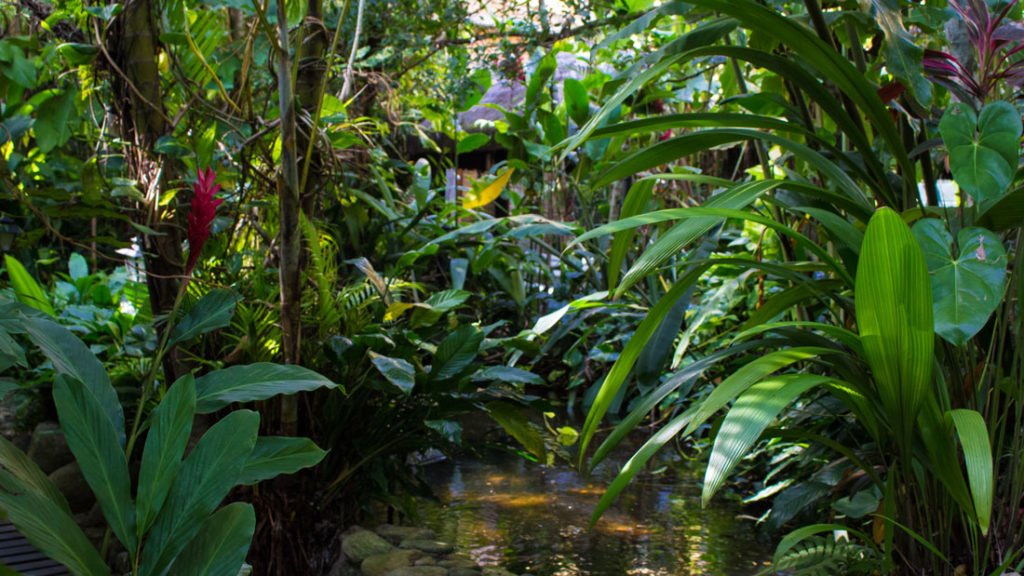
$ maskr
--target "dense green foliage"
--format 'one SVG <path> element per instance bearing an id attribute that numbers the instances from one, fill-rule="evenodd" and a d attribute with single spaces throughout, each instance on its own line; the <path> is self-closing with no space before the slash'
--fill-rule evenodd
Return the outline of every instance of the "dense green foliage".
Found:
<path id="1" fill-rule="evenodd" d="M 133 573 L 237 572 L 254 537 L 265 544 L 248 560 L 265 573 L 297 573 L 324 568 L 294 553 L 324 517 L 342 527 L 382 503 L 409 515 L 426 489 L 414 465 L 437 449 L 449 454 L 497 445 L 544 466 L 560 459 L 591 471 L 628 437 L 651 431 L 596 506 L 594 523 L 665 445 L 707 455 L 702 504 L 724 493 L 741 500 L 780 541 L 769 573 L 1000 574 L 1024 569 L 1024 355 L 1021 345 L 1021 234 L 1024 181 L 1019 174 L 1024 35 L 1017 2 L 979 0 L 566 2 L 556 8 L 508 2 L 508 13 L 466 2 L 132 0 L 116 4 L 23 0 L 0 5 L 0 228 L 6 283 L 0 295 L 0 388 L 23 426 L 56 418 L 110 527 L 98 555 L 47 478 L 8 442 L 1 449 L 0 507 L 41 549 L 79 573 L 103 573 L 118 550 L 127 551 Z M 506 432 L 463 443 L 480 414 Z M 289 510 L 272 533 L 257 530 L 256 516 Z M 262 492 L 243 487 L 319 464 Z"/>

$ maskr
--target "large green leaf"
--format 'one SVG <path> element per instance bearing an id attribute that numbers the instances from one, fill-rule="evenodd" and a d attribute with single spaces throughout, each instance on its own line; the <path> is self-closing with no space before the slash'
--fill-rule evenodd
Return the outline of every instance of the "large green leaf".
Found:
<path id="1" fill-rule="evenodd" d="M 928 105 L 931 100 L 931 85 L 923 70 L 923 61 L 924 49 L 916 44 L 912 35 L 908 32 L 903 23 L 900 4 L 882 0 L 873 0 L 876 20 L 885 37 L 885 67 L 890 73 L 907 86 L 921 103 Z"/>
<path id="2" fill-rule="evenodd" d="M 19 302 L 52 316 L 57 315 L 45 292 L 17 259 L 5 253 L 5 263 L 10 281 Z"/>
<path id="3" fill-rule="evenodd" d="M 705 477 L 701 503 L 707 504 L 742 458 L 746 456 L 752 445 L 784 408 L 809 389 L 829 381 L 827 377 L 815 375 L 794 374 L 779 376 L 754 384 L 738 398 L 726 415 L 716 435 Z"/>
<path id="4" fill-rule="evenodd" d="M 200 335 L 229 325 L 237 303 L 241 298 L 239 294 L 227 289 L 214 289 L 203 296 L 175 326 L 169 341 L 168 346 L 178 343 L 188 341 Z"/>
<path id="5" fill-rule="evenodd" d="M 161 509 L 180 468 L 186 445 L 191 433 L 196 403 L 195 378 L 189 374 L 182 377 L 172 385 L 168 392 L 150 415 L 150 427 L 143 452 L 139 474 L 137 498 L 137 534 L 141 538 L 151 526 Z"/>
<path id="6" fill-rule="evenodd" d="M 898 441 L 903 449 L 909 450 L 918 411 L 931 385 L 934 343 L 933 309 L 930 283 L 923 253 L 909 228 L 898 213 L 888 208 L 881 208 L 870 221 L 865 234 L 856 276 L 855 300 L 858 328 L 866 359 L 872 371 L 875 383 L 890 423 L 898 433 Z"/>
<path id="7" fill-rule="evenodd" d="M 140 576 L 162 576 L 168 572 L 176 558 L 197 533 L 204 522 L 237 483 L 255 445 L 259 426 L 259 414 L 248 410 L 240 410 L 231 413 L 206 432 L 185 460 L 174 482 L 165 504 L 161 510 L 143 549 Z"/>
<path id="8" fill-rule="evenodd" d="M 96 399 L 113 426 L 118 444 L 123 447 L 126 441 L 123 410 L 115 390 L 103 365 L 81 341 L 65 328 L 54 322 L 41 318 L 25 318 L 22 324 L 31 339 L 51 361 L 57 373 L 67 375 L 83 383 Z"/>
<path id="9" fill-rule="evenodd" d="M 238 484 L 255 484 L 264 480 L 271 479 L 282 474 L 291 474 L 303 469 L 316 465 L 324 458 L 327 452 L 321 449 L 311 439 L 296 437 L 259 437 L 254 448 L 245 465 Z"/>
<path id="10" fill-rule="evenodd" d="M 407 395 L 410 394 L 415 386 L 415 369 L 413 365 L 404 359 L 400 358 L 393 358 L 377 354 L 370 351 L 371 362 L 381 375 L 400 392 Z"/>
<path id="11" fill-rule="evenodd" d="M 50 499 L 33 492 L 14 494 L 0 489 L 0 507 L 6 514 L 9 521 L 37 548 L 51 558 L 61 563 L 75 574 L 81 576 L 108 576 L 110 572 L 97 551 L 69 513 Z M 10 481 L 4 477 L 6 472 L 0 472 L 0 485 L 6 490 Z"/>
<path id="12" fill-rule="evenodd" d="M 979 115 L 966 103 L 954 103 L 948 107 L 939 124 L 939 129 L 948 152 L 950 168 L 958 185 L 977 202 L 995 201 L 1002 197 L 1013 180 L 1017 168 L 1022 127 L 1020 114 L 1009 102 L 995 102 L 985 106 Z"/>
<path id="13" fill-rule="evenodd" d="M 70 139 L 76 126 L 78 116 L 76 104 L 79 95 L 76 89 L 67 89 L 45 101 L 37 111 L 34 129 L 39 150 L 45 153 L 64 144 Z"/>
<path id="14" fill-rule="evenodd" d="M 53 386 L 53 396 L 64 437 L 80 468 L 83 476 L 93 492 L 110 527 L 127 549 L 131 551 L 136 549 L 135 509 L 131 496 L 131 483 L 126 456 L 117 439 L 117 434 L 99 401 L 82 382 L 61 373 L 56 379 Z"/>
<path id="15" fill-rule="evenodd" d="M 963 450 L 968 479 L 979 525 L 983 535 L 987 535 L 992 511 L 995 477 L 992 452 L 987 425 L 981 414 L 974 410 L 957 409 L 949 412 L 955 426 Z"/>
<path id="16" fill-rule="evenodd" d="M 438 382 L 457 376 L 469 367 L 476 358 L 484 337 L 483 332 L 471 325 L 463 325 L 450 334 L 439 344 L 432 363 L 430 374 L 431 381 Z"/>
<path id="17" fill-rule="evenodd" d="M 234 366 L 208 373 L 196 379 L 197 413 L 204 414 L 216 411 L 232 403 L 264 400 L 280 394 L 286 395 L 323 388 L 336 388 L 336 384 L 320 374 L 301 366 L 266 363 L 256 363 L 247 365 Z"/>
<path id="18" fill-rule="evenodd" d="M 962 346 L 981 329 L 1001 302 L 1004 291 L 1007 265 L 1007 256 L 999 237 L 984 228 L 973 227 L 961 229 L 957 236 L 957 247 L 953 246 L 953 238 L 941 221 L 934 219 L 925 219 L 914 225 L 913 232 L 923 250 L 931 278 L 935 331 L 952 344 Z"/>
<path id="19" fill-rule="evenodd" d="M 239 574 L 250 546 L 255 531 L 256 519 L 253 506 L 247 503 L 235 502 L 222 508 L 205 520 L 196 535 L 174 563 L 171 574 L 203 576 L 235 576 Z"/>

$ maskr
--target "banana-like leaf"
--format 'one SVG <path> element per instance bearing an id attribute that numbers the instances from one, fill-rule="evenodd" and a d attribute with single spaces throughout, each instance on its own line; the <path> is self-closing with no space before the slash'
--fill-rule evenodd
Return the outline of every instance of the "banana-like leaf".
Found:
<path id="1" fill-rule="evenodd" d="M 110 572 L 100 555 L 69 513 L 52 500 L 37 493 L 31 492 L 15 494 L 0 490 L 0 508 L 6 512 L 8 520 L 37 548 L 48 556 L 64 565 L 74 574 L 82 576 L 108 576 Z M 8 479 L 0 479 L 0 485 L 8 486 Z M 7 472 L 0 472 L 1 477 Z"/>
<path id="2" fill-rule="evenodd" d="M 179 471 L 187 443 L 191 433 L 196 403 L 195 378 L 189 374 L 182 377 L 172 385 L 168 392 L 150 415 L 150 426 L 142 456 L 139 478 L 137 505 L 137 534 L 141 538 L 152 525 L 160 511 Z"/>
<path id="3" fill-rule="evenodd" d="M 684 432 L 687 436 L 694 432 L 717 412 L 760 381 L 777 371 L 799 362 L 811 360 L 824 355 L 839 354 L 837 349 L 814 347 L 797 347 L 777 351 L 761 356 L 744 365 L 715 387 L 711 394 L 698 404 L 698 409 Z"/>
<path id="4" fill-rule="evenodd" d="M 140 576 L 164 576 L 184 548 L 195 536 L 203 523 L 237 483 L 255 445 L 259 426 L 259 414 L 248 410 L 240 410 L 231 413 L 209 429 L 185 459 L 143 548 Z"/>
<path id="5" fill-rule="evenodd" d="M 495 401 L 487 404 L 486 409 L 489 415 L 511 436 L 526 448 L 529 453 L 536 457 L 542 462 L 546 461 L 547 451 L 543 438 L 537 429 L 532 427 L 520 408 L 505 402 Z"/>
<path id="6" fill-rule="evenodd" d="M 457 376 L 470 367 L 477 355 L 484 338 L 483 332 L 471 325 L 465 325 L 460 327 L 446 337 L 438 346 L 434 356 L 430 374 L 431 382 L 439 382 Z"/>
<path id="7" fill-rule="evenodd" d="M 957 432 L 963 451 L 971 493 L 979 526 L 983 535 L 987 535 L 992 511 L 995 477 L 992 452 L 987 425 L 981 414 L 974 410 L 956 409 L 949 412 Z"/>
<path id="8" fill-rule="evenodd" d="M 247 503 L 235 502 L 222 508 L 205 520 L 196 535 L 175 562 L 170 572 L 171 574 L 213 576 L 237 576 L 244 563 L 255 531 L 256 519 L 253 506 Z"/>
<path id="9" fill-rule="evenodd" d="M 83 382 L 61 373 L 56 379 L 53 386 L 53 396 L 61 426 L 67 443 L 81 469 L 82 474 L 95 496 L 110 527 L 128 551 L 136 550 L 137 537 L 135 528 L 136 520 L 135 508 L 131 496 L 131 482 L 125 453 L 117 441 L 117 434 L 98 400 Z"/>
<path id="10" fill-rule="evenodd" d="M 102 364 L 82 342 L 65 328 L 54 322 L 43 318 L 26 318 L 22 324 L 31 339 L 52 362 L 57 373 L 69 376 L 83 383 L 99 403 L 114 429 L 118 445 L 124 447 L 126 440 L 123 410 L 114 388 Z"/>
<path id="11" fill-rule="evenodd" d="M 969 227 L 959 230 L 955 249 L 952 236 L 938 219 L 926 219 L 914 224 L 913 232 L 923 250 L 931 278 L 935 331 L 947 341 L 957 346 L 962 346 L 983 328 L 991 315 L 1003 301 L 1007 264 L 1007 255 L 999 237 L 987 230 L 977 227 Z"/>
<path id="12" fill-rule="evenodd" d="M 232 403 L 264 400 L 277 395 L 286 395 L 323 388 L 336 388 L 336 384 L 325 377 L 309 369 L 295 365 L 283 365 L 271 363 L 256 363 L 254 364 L 235 366 L 210 372 L 196 379 L 197 413 L 204 414 L 214 412 Z"/>
<path id="13" fill-rule="evenodd" d="M 11 285 L 19 302 L 45 313 L 50 316 L 56 316 L 56 313 L 46 293 L 18 260 L 9 254 L 5 254 L 4 259 Z"/>
<path id="14" fill-rule="evenodd" d="M 275 477 L 282 474 L 291 474 L 308 467 L 315 466 L 326 456 L 327 452 L 321 449 L 311 439 L 299 437 L 270 437 L 264 436 L 258 438 L 256 444 L 243 469 L 238 483 L 245 485 L 255 484 Z"/>
<path id="15" fill-rule="evenodd" d="M 828 377 L 802 374 L 792 374 L 779 376 L 754 384 L 738 398 L 726 415 L 716 435 L 705 477 L 701 503 L 706 506 L 731 472 L 769 425 L 773 422 L 781 411 L 807 390 L 830 381 Z"/>
<path id="16" fill-rule="evenodd" d="M 698 128 L 721 127 L 762 129 L 783 132 L 792 132 L 809 136 L 803 126 L 771 117 L 751 114 L 724 112 L 698 112 L 696 113 L 666 114 L 618 123 L 598 129 L 593 133 L 592 138 L 607 138 L 619 136 L 630 136 L 653 132 L 662 132 L 669 129 L 680 128 Z"/>
<path id="17" fill-rule="evenodd" d="M 934 333 L 931 286 L 923 253 L 909 228 L 899 214 L 888 208 L 881 208 L 871 220 L 866 231 L 856 277 L 855 299 L 858 327 L 866 359 L 872 370 L 876 386 L 891 425 L 897 430 L 899 444 L 908 455 L 920 405 L 931 388 L 934 345 Z"/>

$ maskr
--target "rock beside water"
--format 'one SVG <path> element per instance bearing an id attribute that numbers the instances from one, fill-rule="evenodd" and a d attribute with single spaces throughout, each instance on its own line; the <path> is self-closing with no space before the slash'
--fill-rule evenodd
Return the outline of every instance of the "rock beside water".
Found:
<path id="1" fill-rule="evenodd" d="M 471 559 L 455 552 L 456 547 L 450 543 L 438 540 L 435 531 L 424 528 L 383 524 L 373 531 L 356 526 L 349 529 L 341 536 L 342 556 L 330 570 L 330 576 L 356 575 L 363 576 L 517 576 L 504 568 L 479 566 Z"/>
<path id="2" fill-rule="evenodd" d="M 342 551 L 352 563 L 359 565 L 369 557 L 389 553 L 396 548 L 386 540 L 374 532 L 357 527 L 342 537 Z"/>

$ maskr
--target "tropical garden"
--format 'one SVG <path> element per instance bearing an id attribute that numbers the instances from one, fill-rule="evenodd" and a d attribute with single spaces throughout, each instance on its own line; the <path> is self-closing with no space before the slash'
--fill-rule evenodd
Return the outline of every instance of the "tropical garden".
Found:
<path id="1" fill-rule="evenodd" d="M 1024 24 L 1017 0 L 596 0 L 479 2 L 454 0 L 3 0 L 0 11 L 0 519 L 64 573 L 17 567 L 0 540 L 0 574 L 342 574 L 454 576 L 524 574 L 786 574 L 1005 575 L 1024 573 L 1024 173 L 1020 171 Z M 445 494 L 465 491 L 473 473 L 484 483 L 461 504 L 480 519 L 476 540 L 463 538 Z M 532 521 L 557 509 L 550 537 L 532 523 L 507 542 L 488 546 L 527 508 Z M 697 533 L 725 539 L 721 548 L 678 544 Z M 496 495 L 501 486 L 535 480 L 533 494 Z M 518 540 L 547 540 L 528 563 Z M 606 542 L 623 543 L 625 554 L 601 554 Z M 664 548 L 686 550 L 659 564 Z"/>

